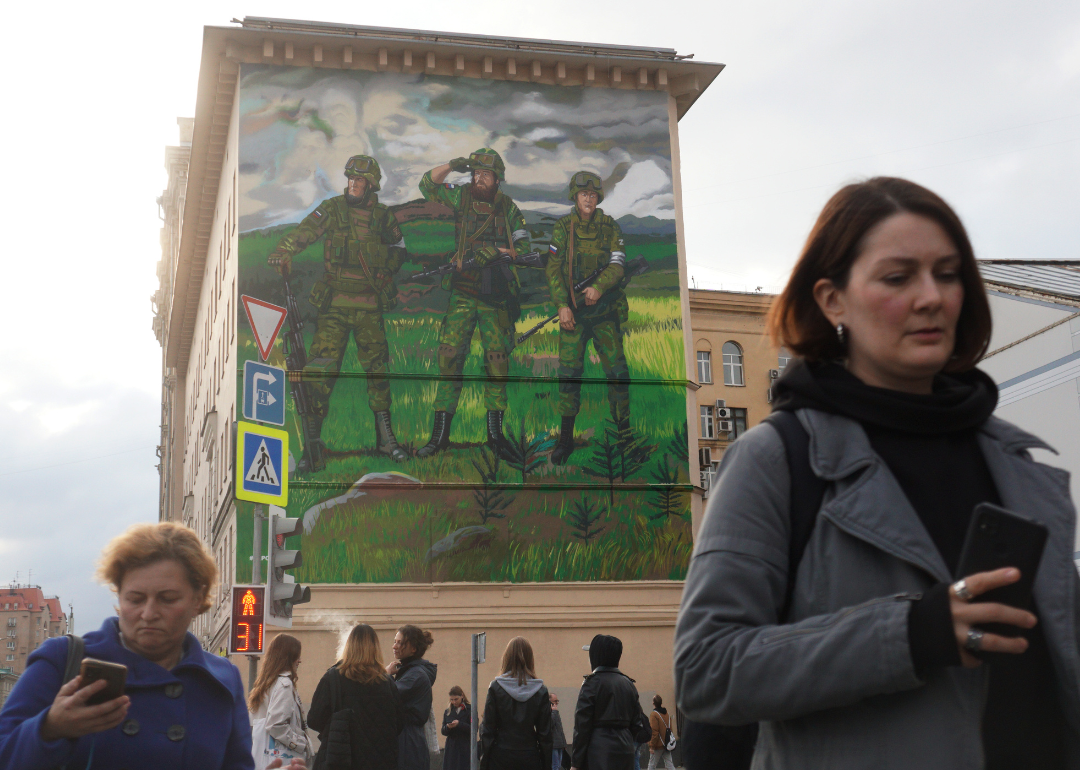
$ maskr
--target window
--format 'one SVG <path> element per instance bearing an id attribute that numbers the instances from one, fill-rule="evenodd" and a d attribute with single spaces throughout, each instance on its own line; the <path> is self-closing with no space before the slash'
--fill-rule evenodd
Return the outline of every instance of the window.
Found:
<path id="1" fill-rule="evenodd" d="M 8 636 L 10 637 L 14 637 L 17 635 L 17 631 L 13 629 L 8 631 Z"/>
<path id="2" fill-rule="evenodd" d="M 697 370 L 699 383 L 705 384 L 712 383 L 711 362 L 711 352 L 707 351 L 697 351 Z"/>
<path id="3" fill-rule="evenodd" d="M 712 450 L 708 447 L 703 447 L 699 449 L 699 458 L 700 478 L 701 486 L 707 493 L 710 488 L 715 474 L 716 466 L 712 460 Z"/>
<path id="4" fill-rule="evenodd" d="M 743 408 L 731 408 L 732 415 L 731 419 L 733 430 L 727 434 L 727 440 L 733 441 L 747 431 L 747 409 Z"/>
<path id="5" fill-rule="evenodd" d="M 723 346 L 722 350 L 724 373 L 724 384 L 730 386 L 745 386 L 743 372 L 743 359 L 742 352 L 739 346 L 733 342 L 726 342 Z"/>
<path id="6" fill-rule="evenodd" d="M 14 626 L 18 623 L 16 618 L 9 618 L 7 624 L 10 628 Z"/>
<path id="7" fill-rule="evenodd" d="M 782 375 L 792 357 L 791 353 L 782 347 L 778 355 L 778 369 Z"/>
<path id="8" fill-rule="evenodd" d="M 6 661 L 14 661 L 14 655 L 10 654 L 6 656 Z"/>
<path id="9" fill-rule="evenodd" d="M 16 646 L 16 642 L 14 641 L 11 641 L 7 642 L 7 648 L 10 649 L 14 650 Z"/>
<path id="10" fill-rule="evenodd" d="M 706 438 L 711 439 L 716 437 L 712 406 L 700 406 L 701 438 Z"/>

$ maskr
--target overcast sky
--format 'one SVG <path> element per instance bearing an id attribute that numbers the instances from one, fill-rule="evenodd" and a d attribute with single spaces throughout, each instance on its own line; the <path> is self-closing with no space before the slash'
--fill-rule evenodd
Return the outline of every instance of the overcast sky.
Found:
<path id="1" fill-rule="evenodd" d="M 322 21 L 675 48 L 728 66 L 682 121 L 680 131 L 688 270 L 699 288 L 771 289 L 781 286 L 813 221 L 827 197 L 846 181 L 876 174 L 904 175 L 934 189 L 953 204 L 967 224 L 979 257 L 1080 259 L 1080 4 L 1073 2 L 740 2 L 506 3 L 346 3 L 329 0 L 314 6 L 280 2 L 253 4 L 195 2 L 114 6 L 109 4 L 15 4 L 3 14 L 8 36 L 1 52 L 8 76 L 0 134 L 5 147 L 0 202 L 6 217 L 0 323 L 0 582 L 28 578 L 75 605 L 79 632 L 91 631 L 110 611 L 112 597 L 92 580 L 93 562 L 105 541 L 133 521 L 155 521 L 161 351 L 152 334 L 150 296 L 157 286 L 158 222 L 155 199 L 165 185 L 164 146 L 176 143 L 175 117 L 193 115 L 203 25 L 222 25 L 243 14 L 289 18 L 316 13 Z"/>

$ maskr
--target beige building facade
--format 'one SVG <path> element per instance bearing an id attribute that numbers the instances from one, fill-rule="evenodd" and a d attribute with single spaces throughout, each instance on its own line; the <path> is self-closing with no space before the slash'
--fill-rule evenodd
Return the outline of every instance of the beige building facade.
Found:
<path id="1" fill-rule="evenodd" d="M 12 675 L 19 675 L 25 670 L 27 657 L 47 639 L 69 633 L 71 629 L 71 617 L 64 613 L 58 597 L 45 595 L 40 586 L 14 584 L 0 590 L 0 633 L 3 643 L 0 647 L 0 669 L 9 669 Z"/>
<path id="2" fill-rule="evenodd" d="M 693 301 L 686 285 L 677 123 L 723 67 L 690 61 L 673 53 L 660 55 L 612 46 L 453 35 L 274 20 L 247 20 L 239 27 L 206 27 L 195 118 L 179 120 L 180 143 L 165 150 L 170 182 L 159 201 L 163 215 L 160 290 L 154 295 L 154 330 L 163 348 L 160 489 L 160 519 L 185 523 L 197 531 L 217 558 L 222 580 L 213 608 L 197 620 L 193 631 L 212 652 L 226 648 L 229 591 L 234 575 L 247 576 L 248 563 L 237 564 L 237 512 L 233 493 L 237 394 L 238 122 L 237 90 L 240 64 L 247 63 L 440 74 L 472 78 L 518 79 L 577 88 L 596 86 L 646 89 L 668 93 L 673 180 L 684 320 L 691 318 Z M 428 657 L 439 666 L 435 703 L 439 712 L 452 685 L 468 687 L 470 636 L 477 631 L 488 633 L 488 662 L 481 667 L 481 687 L 495 676 L 505 643 L 518 634 L 533 640 L 540 677 L 564 697 L 563 724 L 572 725 L 572 704 L 589 663 L 581 648 L 596 633 L 612 633 L 625 641 L 624 665 L 645 699 L 656 693 L 672 701 L 672 636 L 682 588 L 681 580 L 607 583 L 456 583 L 316 584 L 310 603 L 295 608 L 292 632 L 305 644 L 299 692 L 308 703 L 321 674 L 333 663 L 342 634 L 358 621 L 368 622 L 378 630 L 388 660 L 395 628 L 409 622 L 432 630 L 436 641 Z M 694 347 L 689 323 L 683 323 L 690 435 L 700 416 L 694 398 Z M 701 516 L 701 489 L 693 495 L 692 516 Z M 697 478 L 697 452 L 690 451 L 691 475 Z"/>

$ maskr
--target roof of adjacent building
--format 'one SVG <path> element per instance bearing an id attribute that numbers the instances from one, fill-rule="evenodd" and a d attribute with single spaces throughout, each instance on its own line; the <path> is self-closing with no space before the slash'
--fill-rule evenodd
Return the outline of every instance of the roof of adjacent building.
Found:
<path id="1" fill-rule="evenodd" d="M 1080 260 L 980 260 L 978 264 L 984 280 L 990 289 L 1002 290 L 1007 293 L 1028 292 L 1054 298 L 1066 299 L 1075 302 L 1080 301 Z"/>
<path id="2" fill-rule="evenodd" d="M 38 611 L 46 608 L 46 601 L 41 588 L 36 586 L 20 586 L 0 589 L 0 611 L 4 610 L 4 605 L 9 603 L 13 605 L 17 603 L 19 611 L 27 610 Z"/>

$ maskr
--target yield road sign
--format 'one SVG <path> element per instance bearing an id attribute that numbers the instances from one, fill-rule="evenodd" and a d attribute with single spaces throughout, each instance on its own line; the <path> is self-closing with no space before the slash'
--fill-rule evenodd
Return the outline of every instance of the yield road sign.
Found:
<path id="1" fill-rule="evenodd" d="M 245 419 L 277 425 L 283 425 L 285 421 L 285 392 L 286 378 L 284 369 L 267 365 L 248 359 L 244 365 L 244 381 L 242 413 Z"/>
<path id="2" fill-rule="evenodd" d="M 287 309 L 249 296 L 243 295 L 241 299 L 250 325 L 253 331 L 260 354 L 263 361 L 267 360 L 287 313 Z"/>
<path id="3" fill-rule="evenodd" d="M 288 489 L 288 435 L 286 431 L 238 421 L 237 440 L 237 465 L 236 499 L 281 506 L 287 505 Z"/>

